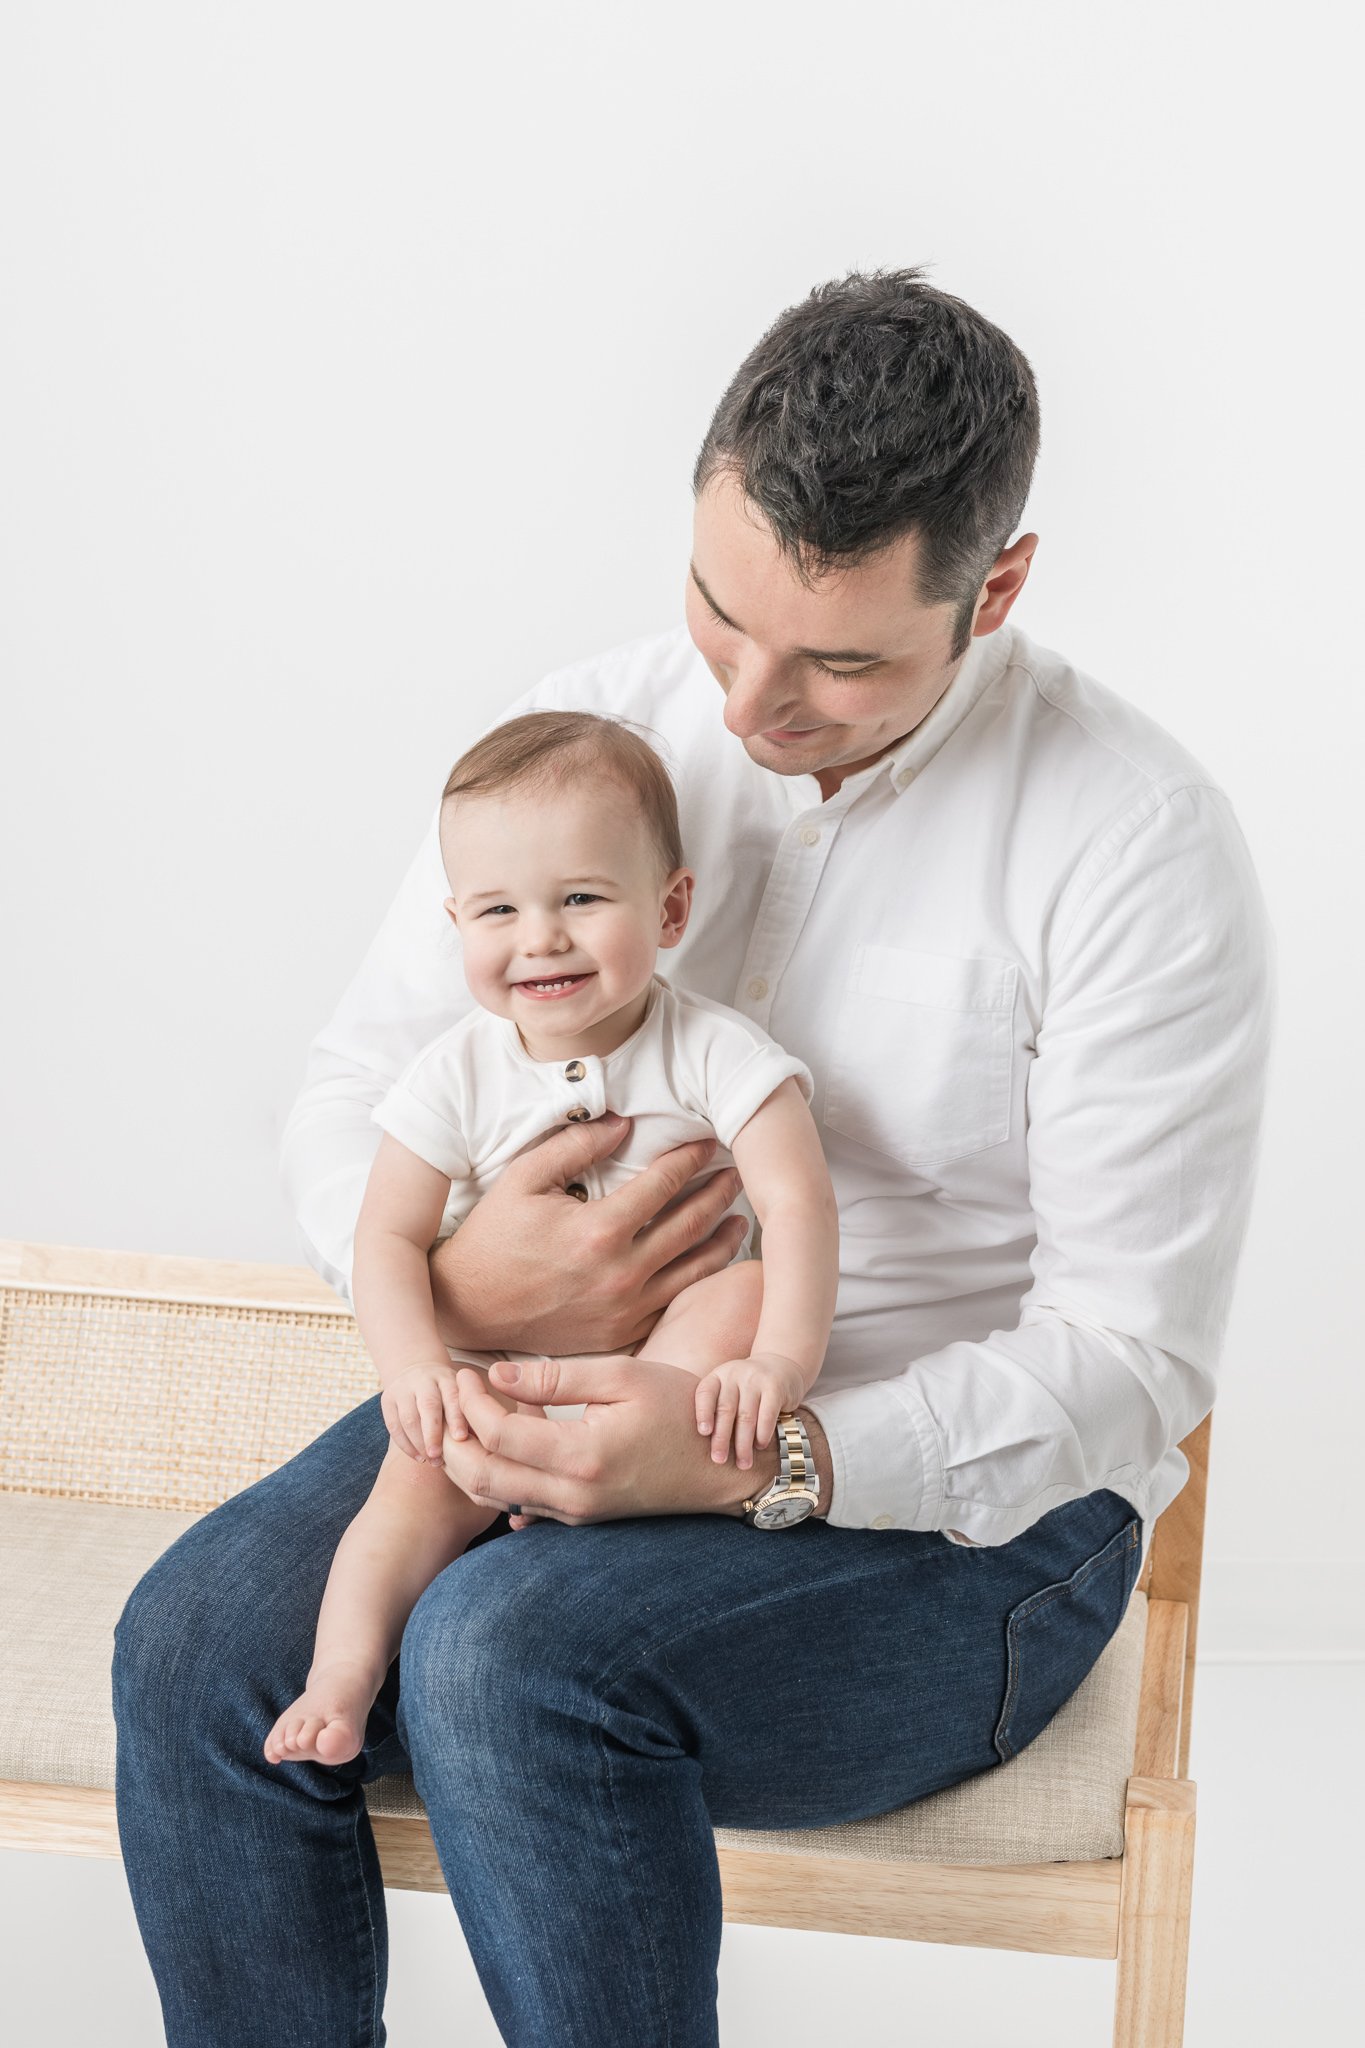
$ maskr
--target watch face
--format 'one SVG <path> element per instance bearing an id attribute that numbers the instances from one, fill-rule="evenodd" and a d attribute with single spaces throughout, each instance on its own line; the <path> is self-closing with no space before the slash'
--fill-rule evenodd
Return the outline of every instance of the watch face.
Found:
<path id="1" fill-rule="evenodd" d="M 814 1495 L 804 1491 L 793 1491 L 761 1507 L 755 1515 L 755 1526 L 765 1529 L 783 1528 L 803 1520 L 813 1512 L 817 1504 Z"/>

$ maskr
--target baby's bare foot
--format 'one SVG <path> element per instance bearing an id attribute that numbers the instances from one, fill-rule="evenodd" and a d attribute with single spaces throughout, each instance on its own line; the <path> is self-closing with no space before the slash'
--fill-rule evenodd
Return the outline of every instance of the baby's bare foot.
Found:
<path id="1" fill-rule="evenodd" d="M 361 1665 L 337 1664 L 312 1671 L 304 1691 L 279 1717 L 263 1744 L 265 1757 L 273 1763 L 309 1759 L 333 1766 L 354 1758 L 362 1747 L 367 1718 L 382 1681 Z"/>

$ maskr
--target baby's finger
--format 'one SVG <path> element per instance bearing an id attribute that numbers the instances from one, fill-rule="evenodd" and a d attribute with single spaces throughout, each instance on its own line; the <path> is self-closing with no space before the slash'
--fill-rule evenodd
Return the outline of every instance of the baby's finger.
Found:
<path id="1" fill-rule="evenodd" d="M 728 1457 L 732 1430 L 738 1407 L 738 1393 L 733 1387 L 726 1385 L 722 1389 L 718 1400 L 714 1428 L 712 1434 L 712 1462 L 725 1462 Z"/>
<path id="2" fill-rule="evenodd" d="M 441 1458 L 441 1445 L 445 1421 L 444 1403 L 440 1387 L 434 1384 L 421 1388 L 416 1398 L 421 1422 L 421 1441 L 428 1461 L 439 1463 Z"/>
<path id="3" fill-rule="evenodd" d="M 736 1423 L 734 1441 L 736 1465 L 743 1470 L 753 1465 L 754 1429 L 756 1416 L 755 1397 L 750 1391 L 742 1396 Z"/>
<path id="4" fill-rule="evenodd" d="M 398 1411 L 396 1402 L 387 1392 L 381 1401 L 381 1413 L 388 1429 L 393 1447 L 407 1457 L 412 1458 L 416 1455 L 408 1441 L 405 1429 Z"/>
<path id="5" fill-rule="evenodd" d="M 452 1383 L 444 1387 L 444 1411 L 446 1428 L 456 1440 L 465 1440 L 468 1435 L 468 1428 L 464 1418 L 456 1384 Z"/>
<path id="6" fill-rule="evenodd" d="M 405 1390 L 399 1399 L 399 1419 L 404 1434 L 411 1448 L 413 1456 L 420 1461 L 426 1456 L 421 1418 L 414 1393 L 410 1390 Z"/>
<path id="7" fill-rule="evenodd" d="M 761 1391 L 755 1437 L 758 1447 L 765 1447 L 773 1440 L 777 1421 L 783 1406 L 780 1396 L 773 1388 Z"/>

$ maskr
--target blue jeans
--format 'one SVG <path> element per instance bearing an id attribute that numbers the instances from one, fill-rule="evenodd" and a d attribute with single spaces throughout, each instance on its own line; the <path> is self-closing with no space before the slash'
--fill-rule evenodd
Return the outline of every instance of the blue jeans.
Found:
<path id="1" fill-rule="evenodd" d="M 994 1767 L 1032 1741 L 1081 1682 L 1122 1619 L 1140 1564 L 1141 1519 L 1109 1490 L 1061 1505 L 1004 1547 L 959 1547 L 937 1533 L 837 1529 L 818 1519 L 775 1533 L 710 1514 L 622 1520 L 577 1527 L 546 1521 L 512 1533 L 501 1517 L 420 1595 L 373 1711 L 361 1754 L 343 1766 L 265 1761 L 264 1735 L 305 1682 L 323 1586 L 337 1540 L 368 1494 L 389 1440 L 377 1396 L 182 1534 L 134 1587 L 115 1629 L 116 1805 L 127 1880 L 174 2048 L 380 2048 L 387 1963 L 384 1893 L 361 1785 L 410 1767 L 429 1816 L 443 1874 L 496 2022 L 510 2048 L 714 2048 L 722 1910 L 712 1826 L 800 1828 L 876 1815 Z"/>

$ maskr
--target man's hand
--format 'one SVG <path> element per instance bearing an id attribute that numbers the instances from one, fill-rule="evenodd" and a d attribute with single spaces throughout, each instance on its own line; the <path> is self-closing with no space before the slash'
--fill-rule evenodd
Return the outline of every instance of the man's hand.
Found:
<path id="1" fill-rule="evenodd" d="M 551 1358 L 538 1365 L 493 1364 L 486 1386 L 481 1372 L 459 1369 L 459 1392 L 468 1438 L 445 1435 L 443 1450 L 446 1475 L 473 1501 L 571 1524 L 675 1513 L 740 1514 L 743 1500 L 763 1489 L 780 1469 L 776 1446 L 757 1452 L 753 1471 L 742 1475 L 714 1461 L 695 1421 L 696 1375 L 667 1363 L 623 1356 L 580 1363 Z M 832 1467 L 824 1434 L 811 1413 L 802 1410 L 822 1484 L 819 1514 L 828 1513 Z M 540 1416 L 508 1410 L 508 1400 L 558 1407 L 586 1403 L 581 1418 Z"/>
<path id="2" fill-rule="evenodd" d="M 739 1175 L 727 1168 L 678 1200 L 680 1191 L 714 1154 L 715 1140 L 700 1140 L 669 1149 L 627 1183 L 599 1200 L 584 1202 L 565 1192 L 587 1165 L 612 1153 L 625 1137 L 630 1120 L 605 1116 L 553 1132 L 507 1167 L 454 1234 L 434 1249 L 428 1260 L 438 1327 L 443 1341 L 455 1347 L 497 1351 L 538 1349 L 554 1355 L 623 1350 L 648 1335 L 665 1307 L 684 1287 L 729 1265 L 749 1224 L 738 1215 L 715 1227 L 740 1190 Z"/>

